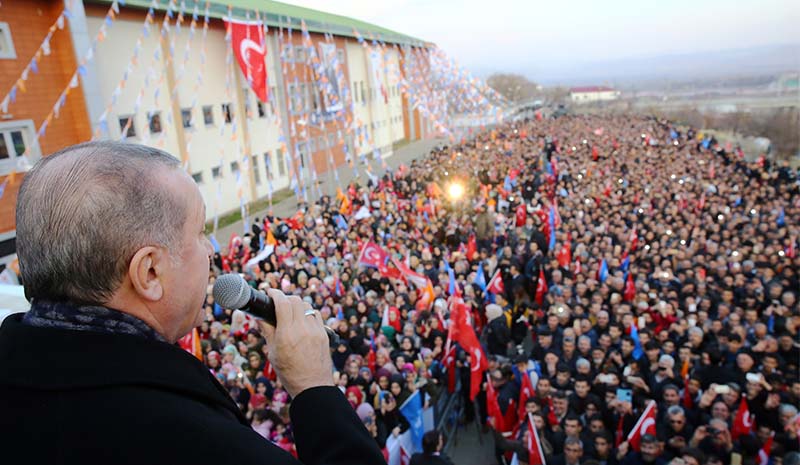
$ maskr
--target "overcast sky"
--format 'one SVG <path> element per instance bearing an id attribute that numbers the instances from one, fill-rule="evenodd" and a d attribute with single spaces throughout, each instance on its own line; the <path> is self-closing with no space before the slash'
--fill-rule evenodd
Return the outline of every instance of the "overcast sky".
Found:
<path id="1" fill-rule="evenodd" d="M 356 18 L 423 39 L 434 42 L 463 65 L 481 75 L 496 71 L 521 72 L 534 79 L 543 72 L 551 74 L 559 68 L 571 68 L 580 63 L 595 63 L 628 58 L 745 48 L 776 44 L 800 43 L 800 0 L 671 0 L 667 2 L 652 0 L 548 0 L 286 0 L 295 4 Z"/>

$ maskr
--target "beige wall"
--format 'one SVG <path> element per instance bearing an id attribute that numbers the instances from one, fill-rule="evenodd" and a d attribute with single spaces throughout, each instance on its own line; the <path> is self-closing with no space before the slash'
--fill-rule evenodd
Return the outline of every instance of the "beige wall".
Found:
<path id="1" fill-rule="evenodd" d="M 265 198 L 269 192 L 264 154 L 269 152 L 274 191 L 290 186 L 284 157 L 275 156 L 279 146 L 278 137 L 286 109 L 276 100 L 274 106 L 267 104 L 265 117 L 259 117 L 253 92 L 246 92 L 249 108 L 247 123 L 250 146 L 249 154 L 244 153 L 244 131 L 241 115 L 234 114 L 235 124 L 224 124 L 222 105 L 229 102 L 236 109 L 235 79 L 231 80 L 230 95 L 226 91 L 227 74 L 225 33 L 222 21 L 213 19 L 205 42 L 206 58 L 204 70 L 201 74 L 202 16 L 196 29 L 185 65 L 184 60 L 191 15 L 189 13 L 179 32 L 173 23 L 170 31 L 175 37 L 172 65 L 178 90 L 175 96 L 181 109 L 191 109 L 193 127 L 184 129 L 188 150 L 188 171 L 195 176 L 207 206 L 207 220 L 240 207 L 240 197 L 246 203 L 253 200 L 248 169 L 253 160 L 244 155 L 255 156 L 259 182 L 255 184 L 255 198 Z M 158 38 L 164 12 L 159 12 L 151 26 L 149 36 L 144 38 L 136 66 L 132 65 L 125 85 L 107 116 L 109 138 L 121 139 L 119 118 L 134 114 L 136 103 L 140 97 L 140 106 L 134 117 L 136 135 L 131 141 L 159 147 L 179 157 L 181 153 L 176 125 L 182 121 L 171 119 L 172 110 L 163 57 L 154 60 L 154 53 L 160 49 Z M 349 89 L 354 92 L 353 82 L 359 83 L 358 100 L 355 104 L 353 119 L 368 127 L 373 140 L 356 147 L 357 154 L 371 153 L 374 148 L 380 148 L 384 157 L 391 156 L 392 143 L 404 138 L 402 100 L 400 95 L 394 70 L 398 63 L 397 53 L 390 47 L 385 48 L 388 73 L 381 69 L 381 75 L 389 96 L 387 105 L 377 89 L 372 93 L 371 66 L 368 54 L 356 40 L 347 38 L 344 44 Z M 125 9 L 110 30 L 105 44 L 97 50 L 96 60 L 104 106 L 108 105 L 131 58 L 145 18 L 144 10 Z M 280 70 L 278 51 L 274 49 L 276 41 L 268 40 L 267 68 L 272 96 L 286 86 L 275 70 Z M 153 111 L 160 112 L 163 131 L 159 134 L 149 134 L 147 113 Z M 87 12 L 90 34 L 96 32 L 102 23 L 102 17 L 91 9 Z M 204 123 L 203 106 L 211 106 L 214 122 L 210 126 Z M 328 166 L 319 159 L 316 164 L 321 180 Z M 213 179 L 211 171 L 221 163 L 222 179 Z M 241 176 L 239 182 L 230 165 L 238 161 Z M 361 100 L 361 81 L 369 97 L 364 104 Z M 239 67 L 233 59 L 234 72 L 241 76 Z M 158 99 L 153 98 L 157 87 L 159 91 Z M 198 75 L 203 79 L 197 88 Z M 145 86 L 145 76 L 149 76 L 149 83 Z M 246 79 L 238 80 L 246 87 Z"/>

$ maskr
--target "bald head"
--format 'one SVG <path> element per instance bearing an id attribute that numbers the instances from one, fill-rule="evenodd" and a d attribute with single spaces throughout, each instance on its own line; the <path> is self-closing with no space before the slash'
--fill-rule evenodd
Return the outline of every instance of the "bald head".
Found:
<path id="1" fill-rule="evenodd" d="M 27 175 L 20 189 L 16 211 L 17 237 L 16 245 L 27 298 L 70 301 L 85 304 L 100 304 L 107 301 L 121 282 L 133 253 L 144 245 L 155 245 L 170 248 L 176 244 L 187 215 L 186 202 L 174 195 L 166 181 L 168 173 L 181 167 L 179 161 L 165 152 L 145 146 L 105 141 L 97 141 L 69 147 L 42 159 Z"/>

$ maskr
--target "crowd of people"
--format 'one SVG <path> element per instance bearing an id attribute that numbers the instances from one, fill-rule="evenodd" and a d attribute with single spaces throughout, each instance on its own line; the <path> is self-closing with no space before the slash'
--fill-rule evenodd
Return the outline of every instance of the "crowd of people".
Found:
<path id="1" fill-rule="evenodd" d="M 542 461 L 529 455 L 532 424 L 545 462 L 560 465 L 592 464 L 721 465 L 799 463 L 800 390 L 798 333 L 800 320 L 797 243 L 800 200 L 797 171 L 707 136 L 654 118 L 629 116 L 565 116 L 512 123 L 476 134 L 473 139 L 434 150 L 429 155 L 362 185 L 353 182 L 335 197 L 323 197 L 291 218 L 259 217 L 248 234 L 234 238 L 214 256 L 201 339 L 204 362 L 229 391 L 258 433 L 289 451 L 294 452 L 288 406 L 291 400 L 268 362 L 269 347 L 257 330 L 234 324 L 231 310 L 215 305 L 210 289 L 219 273 L 242 273 L 254 288 L 278 288 L 310 302 L 341 338 L 332 351 L 335 371 L 332 376 L 381 448 L 410 426 L 398 409 L 409 396 L 420 390 L 430 405 L 444 395 L 464 396 L 464 424 L 476 420 L 493 430 L 498 464 L 516 454 L 520 463 Z M 469 321 L 489 362 L 473 404 L 472 356 L 448 337 L 454 302 L 466 306 Z M 392 257 L 386 266 L 366 267 L 359 263 L 362 250 L 371 242 Z M 654 410 L 655 423 L 633 442 L 628 439 L 646 409 Z M 395 271 L 395 261 L 424 277 L 431 287 L 417 285 Z M 459 367 L 460 391 L 451 394 L 453 365 Z M 455 364 L 445 360 L 455 347 Z"/>

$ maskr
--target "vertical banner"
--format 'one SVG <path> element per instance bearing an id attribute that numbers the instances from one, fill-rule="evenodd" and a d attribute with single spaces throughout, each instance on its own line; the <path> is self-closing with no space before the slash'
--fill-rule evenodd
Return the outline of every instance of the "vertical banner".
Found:
<path id="1" fill-rule="evenodd" d="M 263 25 L 260 21 L 252 22 L 231 21 L 227 21 L 227 27 L 230 32 L 232 48 L 241 69 L 254 93 L 261 102 L 267 102 L 267 72 L 265 64 L 266 52 L 266 46 Z"/>
<path id="2" fill-rule="evenodd" d="M 336 43 L 327 43 L 323 42 L 318 44 L 321 52 L 322 72 L 323 76 L 319 76 L 324 84 L 323 88 L 327 90 L 323 95 L 326 112 L 334 113 L 343 109 L 342 100 L 339 94 L 340 90 L 339 77 L 337 73 L 338 61 Z"/>
<path id="3" fill-rule="evenodd" d="M 388 104 L 388 94 L 384 85 L 383 84 L 383 80 L 381 75 L 381 71 L 383 68 L 383 61 L 380 49 L 376 46 L 371 47 L 369 56 L 371 68 L 371 75 L 373 86 L 382 96 L 385 104 Z"/>

